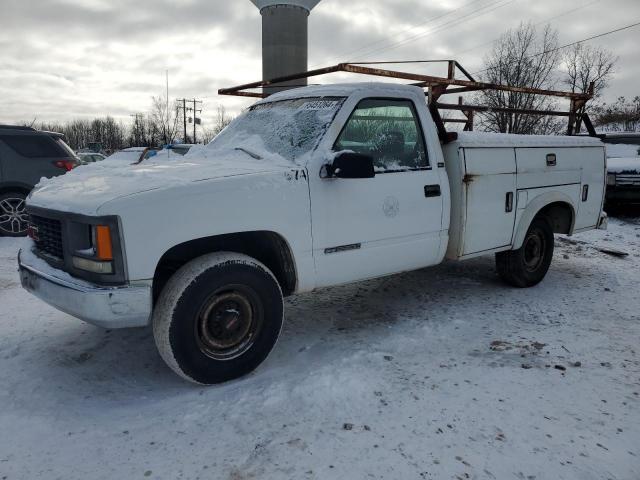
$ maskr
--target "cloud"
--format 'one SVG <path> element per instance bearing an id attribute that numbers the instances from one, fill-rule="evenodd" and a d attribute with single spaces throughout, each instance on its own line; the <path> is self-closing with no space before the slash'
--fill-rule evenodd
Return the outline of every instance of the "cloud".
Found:
<path id="1" fill-rule="evenodd" d="M 218 88 L 258 80 L 261 74 L 260 17 L 257 9 L 247 0 L 222 1 L 214 0 L 54 0 L 4 0 L 2 9 L 3 27 L 0 31 L 0 122 L 13 122 L 35 118 L 48 121 L 109 114 L 126 121 L 131 113 L 149 110 L 152 96 L 164 94 L 166 69 L 170 74 L 171 96 L 205 98 L 205 122 L 214 116 L 218 103 L 234 113 L 250 104 L 250 100 L 216 96 Z M 524 21 L 543 24 L 547 20 L 560 30 L 560 43 L 568 43 L 626 25 L 640 16 L 640 4 L 635 0 L 620 0 L 614 9 L 606 0 L 566 4 L 555 0 L 444 0 L 437 2 L 418 0 L 323 0 L 310 15 L 310 66 L 325 66 L 343 61 L 401 59 L 456 58 L 471 71 L 481 68 L 483 56 L 502 32 Z M 629 30 L 592 42 L 613 50 L 620 58 L 618 72 L 605 97 L 609 101 L 621 95 L 630 97 L 638 94 L 637 79 L 640 72 L 636 43 L 640 30 Z"/>

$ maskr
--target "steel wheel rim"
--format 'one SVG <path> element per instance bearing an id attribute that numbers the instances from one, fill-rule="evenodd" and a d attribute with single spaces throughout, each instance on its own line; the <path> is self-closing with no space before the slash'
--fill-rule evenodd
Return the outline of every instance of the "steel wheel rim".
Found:
<path id="1" fill-rule="evenodd" d="M 11 197 L 0 200 L 0 230 L 14 234 L 21 234 L 27 232 L 28 218 L 25 206 L 25 199 L 18 197 Z"/>
<path id="2" fill-rule="evenodd" d="M 543 263 L 546 251 L 546 240 L 540 231 L 534 230 L 527 235 L 524 245 L 524 261 L 527 271 L 532 272 L 536 271 Z"/>
<path id="3" fill-rule="evenodd" d="M 262 328 L 264 316 L 258 296 L 252 289 L 244 285 L 228 285 L 210 295 L 203 303 L 196 318 L 195 329 L 195 335 L 198 346 L 202 353 L 215 360 L 231 360 L 244 354 L 252 347 L 258 335 Z"/>

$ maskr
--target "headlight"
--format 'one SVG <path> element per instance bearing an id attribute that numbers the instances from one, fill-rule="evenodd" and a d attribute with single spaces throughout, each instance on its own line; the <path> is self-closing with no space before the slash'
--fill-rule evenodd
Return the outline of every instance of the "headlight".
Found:
<path id="1" fill-rule="evenodd" d="M 113 266 L 112 262 L 104 262 L 92 260 L 86 258 L 74 256 L 72 259 L 73 265 L 75 268 L 95 273 L 102 274 L 113 274 Z"/>
<path id="2" fill-rule="evenodd" d="M 110 227 L 105 225 L 91 225 L 91 248 L 77 251 L 81 256 L 73 256 L 72 261 L 74 267 L 78 269 L 100 274 L 111 274 L 114 272 L 113 265 L 113 249 L 111 231 Z"/>
<path id="3" fill-rule="evenodd" d="M 614 174 L 608 174 L 607 177 L 607 185 L 610 186 L 615 186 L 616 184 L 616 175 Z"/>

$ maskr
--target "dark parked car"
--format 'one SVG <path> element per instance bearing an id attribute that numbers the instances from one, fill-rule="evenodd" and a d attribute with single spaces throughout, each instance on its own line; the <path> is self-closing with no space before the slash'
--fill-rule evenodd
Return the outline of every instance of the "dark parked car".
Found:
<path id="1" fill-rule="evenodd" d="M 72 149 L 63 141 L 61 134 L 49 132 L 38 131 L 30 127 L 0 125 L 0 235 L 13 236 L 22 236 L 26 234 L 27 226 L 27 215 L 25 211 L 25 198 L 42 177 L 49 178 L 63 174 L 80 164 Z"/>

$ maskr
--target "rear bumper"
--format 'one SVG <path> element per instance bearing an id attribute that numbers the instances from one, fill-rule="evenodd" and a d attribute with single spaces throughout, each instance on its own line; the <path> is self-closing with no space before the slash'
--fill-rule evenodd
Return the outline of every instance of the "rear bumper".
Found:
<path id="1" fill-rule="evenodd" d="M 152 294 L 150 285 L 141 285 L 118 287 L 101 287 L 67 276 L 62 271 L 58 277 L 56 270 L 43 268 L 35 262 L 28 262 L 32 255 L 24 255 L 22 249 L 18 256 L 19 272 L 23 288 L 57 309 L 91 324 L 109 329 L 145 326 L 149 324 L 152 310 Z"/>

